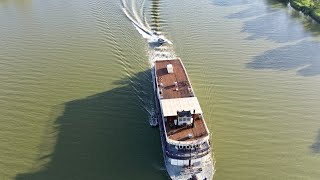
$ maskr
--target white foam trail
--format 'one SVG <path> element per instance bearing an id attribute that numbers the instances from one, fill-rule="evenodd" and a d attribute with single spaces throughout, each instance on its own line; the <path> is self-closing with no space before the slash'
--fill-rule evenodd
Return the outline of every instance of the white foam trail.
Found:
<path id="1" fill-rule="evenodd" d="M 140 14 L 142 18 L 144 15 L 144 8 L 145 0 L 143 0 L 140 7 Z"/>
<path id="2" fill-rule="evenodd" d="M 148 53 L 149 57 L 149 63 L 152 68 L 153 66 L 155 61 L 158 60 L 162 60 L 175 59 L 176 57 L 175 53 L 173 49 L 173 48 L 169 45 L 173 43 L 167 39 L 162 35 L 155 35 L 147 21 L 147 19 L 144 15 L 144 6 L 145 0 L 142 0 L 142 2 L 138 10 L 136 4 L 134 4 L 138 2 L 135 0 L 131 1 L 131 3 L 127 3 L 126 0 L 122 0 L 122 6 L 123 11 L 127 17 L 132 23 L 136 30 L 141 34 L 144 39 L 146 39 L 150 46 Z M 159 37 L 166 41 L 168 43 L 160 46 L 158 43 L 158 41 Z M 157 32 L 157 34 L 162 34 L 161 32 Z M 127 5 L 130 4 L 129 6 Z"/>
<path id="3" fill-rule="evenodd" d="M 135 18 L 141 27 L 146 28 L 143 23 L 136 10 L 137 9 L 136 6 L 136 1 L 134 0 L 132 0 L 132 11 L 135 17 Z"/>
<path id="4" fill-rule="evenodd" d="M 154 33 L 151 29 L 145 17 L 139 17 L 138 13 L 136 9 L 136 5 L 135 2 L 137 1 L 132 1 L 131 5 L 132 7 L 131 13 L 130 14 L 129 9 L 126 2 L 123 0 L 122 0 L 123 10 L 123 11 L 128 18 L 133 24 L 138 31 L 142 36 L 143 38 L 147 39 L 149 43 L 157 42 L 157 41 L 159 37 L 166 41 L 167 43 L 172 44 L 172 42 L 167 39 L 163 36 L 158 36 L 154 35 Z M 143 0 L 142 4 L 140 8 L 140 14 L 143 14 L 143 5 L 145 1 L 146 0 Z M 144 20 L 141 19 L 143 18 Z"/>
<path id="5" fill-rule="evenodd" d="M 151 40 L 152 34 L 151 36 L 152 32 L 151 31 L 147 29 L 135 20 L 129 13 L 125 8 L 122 8 L 125 14 L 130 20 L 141 35 L 145 38 L 149 40 L 150 38 Z"/>
<path id="6" fill-rule="evenodd" d="M 144 38 L 148 40 L 152 37 L 151 36 L 142 30 L 141 29 L 141 28 L 137 26 L 133 23 L 134 26 L 137 30 L 142 36 Z"/>
<path id="7" fill-rule="evenodd" d="M 151 28 L 148 23 L 146 17 L 144 17 L 144 22 L 147 28 L 150 29 L 151 29 Z"/>

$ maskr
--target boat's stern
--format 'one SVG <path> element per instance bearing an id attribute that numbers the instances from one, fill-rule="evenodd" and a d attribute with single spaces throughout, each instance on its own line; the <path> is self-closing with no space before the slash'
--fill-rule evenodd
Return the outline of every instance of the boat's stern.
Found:
<path id="1" fill-rule="evenodd" d="M 208 156 L 206 161 L 201 161 L 198 165 L 188 166 L 182 166 L 172 165 L 170 161 L 170 158 L 166 158 L 166 162 L 165 162 L 168 174 L 172 180 L 212 180 L 214 174 L 215 172 L 214 165 L 210 152 L 210 154 L 206 155 Z"/>

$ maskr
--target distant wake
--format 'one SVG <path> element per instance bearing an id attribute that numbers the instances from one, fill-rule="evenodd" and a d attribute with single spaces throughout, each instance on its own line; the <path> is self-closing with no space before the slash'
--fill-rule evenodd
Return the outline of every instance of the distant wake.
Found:
<path id="1" fill-rule="evenodd" d="M 132 23 L 136 30 L 141 34 L 143 38 L 147 40 L 149 47 L 148 53 L 149 57 L 150 64 L 152 67 L 155 60 L 161 60 L 172 59 L 176 58 L 175 54 L 171 45 L 171 41 L 165 38 L 162 34 L 164 34 L 158 29 L 161 25 L 153 22 L 158 22 L 158 16 L 150 16 L 153 21 L 152 25 L 150 26 L 145 15 L 144 8 L 145 0 L 121 0 L 123 12 Z M 168 42 L 162 45 L 158 44 L 158 36 Z M 152 6 L 153 13 L 159 14 L 159 6 Z"/>

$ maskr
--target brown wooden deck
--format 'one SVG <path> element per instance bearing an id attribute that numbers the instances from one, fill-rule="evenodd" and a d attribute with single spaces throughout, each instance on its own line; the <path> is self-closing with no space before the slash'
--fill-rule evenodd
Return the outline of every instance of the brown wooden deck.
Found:
<path id="1" fill-rule="evenodd" d="M 189 88 L 191 88 L 190 83 L 188 80 L 187 75 L 180 60 L 176 59 L 177 60 L 168 60 L 156 61 L 155 64 L 155 70 L 158 81 L 157 83 L 159 87 L 161 83 L 163 84 L 162 91 L 162 99 L 182 98 L 185 97 L 192 97 L 193 95 L 194 94 L 190 93 Z M 172 63 L 173 67 L 173 73 L 169 74 L 167 71 L 167 65 Z M 178 82 L 178 87 L 175 86 L 174 82 Z M 178 90 L 175 89 L 178 88 Z"/>
<path id="2" fill-rule="evenodd" d="M 176 119 L 176 117 L 172 116 L 167 117 L 167 122 L 165 123 L 167 134 L 169 139 L 180 141 L 191 141 L 204 137 L 208 135 L 208 133 L 205 127 L 204 120 L 199 118 L 200 117 L 196 115 L 196 117 L 194 117 L 195 121 L 195 124 L 193 128 L 191 127 L 180 127 L 176 128 L 174 125 L 174 119 Z M 189 136 L 187 135 L 192 134 L 192 138 L 187 137 Z"/>

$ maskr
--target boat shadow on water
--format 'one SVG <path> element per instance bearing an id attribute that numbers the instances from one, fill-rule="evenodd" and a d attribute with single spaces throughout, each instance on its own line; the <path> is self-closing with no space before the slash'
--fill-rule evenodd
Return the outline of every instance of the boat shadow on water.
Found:
<path id="1" fill-rule="evenodd" d="M 311 145 L 310 148 L 313 153 L 317 153 L 320 154 L 320 130 L 319 128 L 317 136 L 315 140 L 314 144 Z"/>
<path id="2" fill-rule="evenodd" d="M 46 147 L 39 147 L 40 155 L 34 167 L 39 167 L 22 174 L 16 176 L 17 180 L 31 179 L 34 180 L 51 180 L 92 179 L 96 180 L 103 179 L 167 179 L 166 171 L 161 171 L 159 167 L 164 167 L 159 134 L 158 130 L 150 127 L 148 121 L 148 116 L 146 112 L 143 108 L 144 99 L 152 97 L 152 87 L 150 70 L 136 74 L 133 77 L 116 82 L 120 87 L 101 93 L 97 94 L 81 99 L 68 102 L 62 105 L 58 105 L 54 110 L 55 111 L 63 107 L 61 114 L 57 113 L 53 113 L 53 120 L 48 129 L 54 127 L 56 132 L 45 132 L 44 146 L 48 140 L 54 136 L 55 140 L 53 151 L 49 154 L 44 150 Z M 140 90 L 133 91 L 138 86 L 140 86 Z"/>

